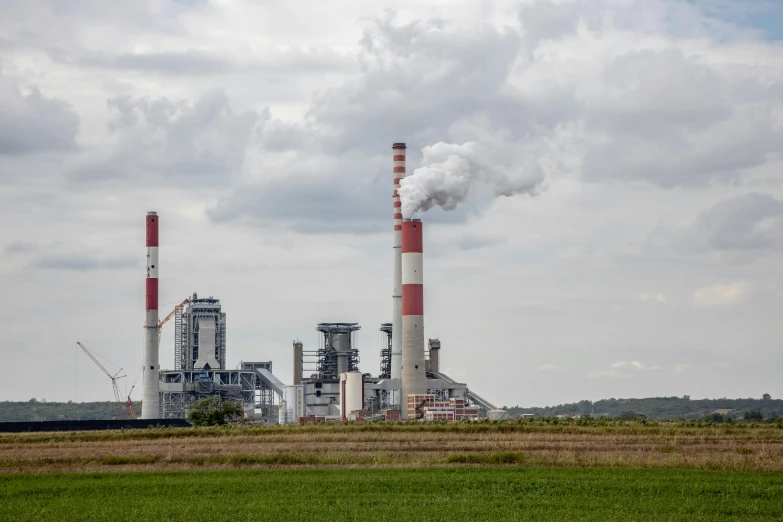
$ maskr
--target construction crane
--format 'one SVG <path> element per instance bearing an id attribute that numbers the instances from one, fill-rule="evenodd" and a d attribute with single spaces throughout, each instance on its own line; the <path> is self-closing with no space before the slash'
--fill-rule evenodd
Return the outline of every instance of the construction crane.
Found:
<path id="1" fill-rule="evenodd" d="M 126 406 L 130 415 L 133 420 L 137 420 L 137 415 L 131 397 L 131 395 L 140 376 L 143 369 L 143 364 L 139 370 L 129 392 L 128 393 Z"/>
<path id="2" fill-rule="evenodd" d="M 113 375 L 104 367 L 96 357 L 98 354 L 93 352 L 80 342 L 76 341 L 79 346 L 88 356 L 111 380 L 117 409 L 119 417 L 121 418 L 125 415 L 124 410 L 123 403 L 117 383 L 118 379 L 126 377 L 126 374 L 120 375 L 123 371 L 122 367 Z M 134 416 L 135 412 L 130 415 Z M 132 403 L 131 405 L 131 411 L 132 409 Z"/>
<path id="3" fill-rule="evenodd" d="M 191 301 L 187 298 L 178 305 L 163 319 L 159 321 L 158 326 L 158 343 L 160 346 L 160 342 L 162 333 L 162 326 L 168 321 L 180 310 L 187 304 Z"/>

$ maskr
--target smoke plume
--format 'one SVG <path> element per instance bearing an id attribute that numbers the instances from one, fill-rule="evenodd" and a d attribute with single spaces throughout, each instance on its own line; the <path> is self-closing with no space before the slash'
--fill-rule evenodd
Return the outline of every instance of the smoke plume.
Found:
<path id="1" fill-rule="evenodd" d="M 480 185 L 492 189 L 495 196 L 511 196 L 521 194 L 537 195 L 545 176 L 538 161 L 526 162 L 510 167 L 502 163 L 503 155 L 498 151 L 471 141 L 461 145 L 440 142 L 423 148 L 422 166 L 400 181 L 399 193 L 402 205 L 403 218 L 407 219 L 419 212 L 425 212 L 436 205 L 448 211 L 453 210 L 461 203 Z"/>

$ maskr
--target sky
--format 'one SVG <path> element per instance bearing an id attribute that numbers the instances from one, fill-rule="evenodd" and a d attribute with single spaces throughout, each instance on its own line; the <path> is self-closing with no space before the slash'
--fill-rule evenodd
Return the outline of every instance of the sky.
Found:
<path id="1" fill-rule="evenodd" d="M 193 292 L 219 298 L 227 315 L 227 362 L 233 369 L 243 360 L 272 360 L 275 375 L 291 383 L 293 339 L 315 347 L 317 322 L 359 322 L 360 370 L 377 374 L 383 337 L 378 326 L 391 320 L 392 264 L 391 143 L 407 142 L 409 176 L 421 165 L 425 147 L 473 144 L 485 151 L 483 162 L 526 190 L 503 190 L 484 179 L 452 211 L 434 208 L 418 216 L 424 221 L 425 336 L 442 340 L 441 368 L 496 405 L 548 405 L 587 399 L 689 395 L 694 398 L 783 396 L 781 341 L 783 337 L 783 38 L 783 4 L 776 1 L 682 0 L 506 0 L 300 3 L 240 0 L 141 0 L 136 2 L 9 0 L 0 2 L 0 286 L 4 300 L 0 347 L 5 367 L 0 400 L 110 400 L 112 384 L 75 344 L 80 341 L 126 371 L 119 388 L 129 390 L 141 364 L 143 343 L 146 211 L 160 213 L 160 316 Z M 165 325 L 160 353 L 162 368 L 173 367 L 173 324 Z"/>

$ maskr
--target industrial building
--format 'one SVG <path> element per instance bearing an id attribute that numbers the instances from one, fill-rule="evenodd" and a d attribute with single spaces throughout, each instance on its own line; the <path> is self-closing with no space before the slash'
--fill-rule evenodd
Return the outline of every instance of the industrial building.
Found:
<path id="1" fill-rule="evenodd" d="M 142 418 L 185 418 L 193 403 L 203 398 L 215 396 L 244 405 L 247 418 L 258 422 L 288 424 L 373 418 L 423 420 L 457 420 L 472 419 L 497 408 L 468 388 L 467 383 L 460 383 L 440 372 L 441 340 L 429 339 L 425 350 L 424 327 L 424 256 L 423 223 L 417 219 L 403 219 L 398 187 L 406 172 L 406 144 L 396 143 L 392 145 L 393 203 L 393 235 L 392 322 L 381 323 L 380 330 L 384 335 L 380 353 L 381 365 L 377 376 L 360 371 L 359 324 L 354 322 L 318 323 L 315 329 L 320 333 L 318 345 L 309 349 L 300 340 L 293 341 L 293 373 L 290 385 L 286 385 L 272 373 L 272 361 L 241 362 L 236 369 L 227 369 L 227 321 L 219 299 L 213 297 L 201 298 L 194 292 L 162 320 L 158 321 L 158 215 L 154 211 L 147 214 L 147 287 Z M 173 370 L 159 370 L 160 329 L 173 316 L 175 332 Z"/>
<path id="2" fill-rule="evenodd" d="M 320 324 L 315 328 L 324 334 L 316 350 L 306 351 L 300 341 L 294 341 L 294 374 L 292 379 L 303 396 L 297 399 L 297 408 L 304 404 L 304 416 L 312 417 L 311 421 L 332 418 L 347 419 L 359 411 L 374 417 L 410 419 L 440 419 L 459 420 L 477 417 L 481 411 L 496 410 L 495 406 L 470 390 L 466 384 L 457 382 L 440 371 L 440 339 L 430 339 L 425 352 L 424 335 L 423 225 L 420 220 L 403 219 L 398 191 L 400 182 L 406 174 L 406 144 L 396 143 L 392 145 L 393 203 L 393 264 L 392 323 L 381 323 L 380 330 L 385 335 L 380 354 L 381 363 L 378 377 L 362 373 L 361 398 L 358 386 L 345 386 L 345 379 L 358 374 L 359 352 L 354 334 L 361 328 L 355 323 L 338 323 Z M 408 411 L 408 397 L 426 397 L 423 403 Z M 288 417 L 286 422 L 295 423 L 294 419 Z"/>
<path id="3" fill-rule="evenodd" d="M 222 311 L 220 300 L 213 297 L 201 298 L 195 293 L 175 308 L 174 370 L 161 370 L 159 387 L 162 418 L 185 418 L 192 404 L 201 399 L 217 395 L 222 400 L 244 404 L 247 417 L 262 422 L 273 422 L 277 420 L 279 399 L 283 392 L 283 383 L 272 374 L 272 361 L 240 362 L 238 369 L 226 369 L 226 313 Z"/>
<path id="4" fill-rule="evenodd" d="M 175 357 L 174 366 L 176 370 L 188 370 L 201 369 L 206 370 L 226 368 L 226 354 L 225 350 L 226 340 L 226 314 L 222 311 L 219 299 L 215 299 L 211 296 L 207 298 L 199 298 L 195 292 L 190 299 L 186 301 L 186 308 L 177 307 L 175 318 Z"/>

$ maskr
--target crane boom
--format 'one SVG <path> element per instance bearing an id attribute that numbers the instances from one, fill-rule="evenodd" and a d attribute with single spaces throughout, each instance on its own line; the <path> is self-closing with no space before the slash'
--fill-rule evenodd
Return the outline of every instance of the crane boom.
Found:
<path id="1" fill-rule="evenodd" d="M 162 333 L 162 326 L 168 321 L 176 314 L 178 310 L 181 310 L 184 306 L 190 302 L 190 299 L 186 298 L 179 304 L 164 318 L 158 322 L 158 342 L 159 346 Z"/>
<path id="2" fill-rule="evenodd" d="M 111 379 L 113 391 L 115 399 L 115 403 L 120 419 L 124 416 L 122 400 L 120 392 L 116 381 L 120 378 L 123 378 L 127 375 L 119 375 L 123 371 L 121 367 L 116 374 L 112 375 L 95 356 L 90 349 L 89 349 L 80 342 L 77 341 L 77 344 L 98 367 Z M 135 412 L 133 412 L 132 403 L 129 411 L 134 419 L 135 417 Z"/>

